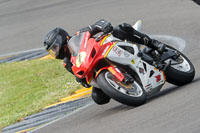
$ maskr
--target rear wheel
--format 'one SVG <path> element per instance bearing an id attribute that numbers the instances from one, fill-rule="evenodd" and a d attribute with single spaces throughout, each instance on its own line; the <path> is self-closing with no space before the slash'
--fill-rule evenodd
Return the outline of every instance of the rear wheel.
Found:
<path id="1" fill-rule="evenodd" d="M 121 103 L 131 106 L 138 106 L 144 104 L 146 100 L 146 94 L 142 86 L 136 81 L 133 82 L 128 85 L 126 85 L 122 83 L 116 78 L 108 71 L 107 70 L 102 72 L 101 72 L 99 76 L 97 77 L 97 81 L 99 85 L 106 94 L 115 100 Z"/>
<path id="2" fill-rule="evenodd" d="M 166 77 L 166 81 L 175 85 L 181 86 L 182 85 L 188 84 L 189 83 L 194 79 L 195 73 L 195 69 L 192 63 L 191 62 L 184 54 L 169 46 L 166 46 L 169 48 L 177 51 L 180 55 L 179 57 L 175 59 L 171 59 L 171 64 L 173 65 L 171 65 L 166 69 L 165 73 Z"/>

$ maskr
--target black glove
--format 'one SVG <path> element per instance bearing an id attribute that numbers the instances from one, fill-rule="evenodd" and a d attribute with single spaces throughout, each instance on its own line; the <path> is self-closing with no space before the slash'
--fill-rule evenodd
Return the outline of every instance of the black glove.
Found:
<path id="1" fill-rule="evenodd" d="M 119 25 L 121 29 L 127 33 L 128 33 L 132 35 L 133 35 L 135 30 L 131 25 L 127 23 L 122 23 L 124 24 Z"/>
<path id="2" fill-rule="evenodd" d="M 133 42 L 137 42 L 141 40 L 142 39 L 134 37 L 134 34 L 135 30 L 131 25 L 127 23 L 124 23 L 119 25 L 115 27 L 114 26 L 113 33 L 112 32 L 113 36 L 122 40 L 125 40 Z"/>
<path id="3" fill-rule="evenodd" d="M 103 32 L 106 34 L 112 31 L 113 29 L 113 27 L 110 22 L 107 21 L 103 19 L 98 21 L 93 25 L 91 27 L 92 30 L 91 31 L 93 35 L 97 33 L 102 31 Z"/>
<path id="4" fill-rule="evenodd" d="M 76 81 L 82 84 L 82 86 L 84 86 L 86 88 L 92 87 L 87 83 L 86 78 L 81 79 L 77 77 L 76 76 Z"/>

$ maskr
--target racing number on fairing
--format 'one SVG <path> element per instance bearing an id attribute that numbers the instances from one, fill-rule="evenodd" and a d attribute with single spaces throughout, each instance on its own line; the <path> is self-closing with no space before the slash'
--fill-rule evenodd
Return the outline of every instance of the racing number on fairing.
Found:
<path id="1" fill-rule="evenodd" d="M 79 53 L 79 55 L 77 57 L 76 62 L 76 66 L 79 67 L 80 67 L 81 63 L 85 60 L 86 54 L 85 52 L 83 52 Z"/>

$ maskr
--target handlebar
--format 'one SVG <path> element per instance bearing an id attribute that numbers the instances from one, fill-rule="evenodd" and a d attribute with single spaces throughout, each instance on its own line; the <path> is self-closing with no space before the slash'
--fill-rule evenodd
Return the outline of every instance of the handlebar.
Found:
<path id="1" fill-rule="evenodd" d="M 104 35 L 107 35 L 103 32 L 100 32 L 98 36 L 96 37 L 95 38 L 95 39 L 97 42 L 101 40 L 103 38 L 100 38 Z"/>

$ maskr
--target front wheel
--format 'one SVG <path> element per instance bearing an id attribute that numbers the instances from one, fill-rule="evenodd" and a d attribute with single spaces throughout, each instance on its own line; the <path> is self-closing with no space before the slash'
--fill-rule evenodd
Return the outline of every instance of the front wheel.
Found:
<path id="1" fill-rule="evenodd" d="M 116 78 L 108 71 L 102 71 L 97 78 L 97 81 L 99 85 L 106 94 L 115 100 L 121 103 L 131 106 L 138 106 L 144 104 L 146 100 L 146 93 L 141 85 L 136 81 L 133 82 L 128 85 L 126 85 L 122 83 Z"/>
<path id="2" fill-rule="evenodd" d="M 192 63 L 191 62 L 184 54 L 169 46 L 166 46 L 170 49 L 176 50 L 180 55 L 179 57 L 175 59 L 171 59 L 171 64 L 173 65 L 171 65 L 166 69 L 165 73 L 166 77 L 166 81 L 175 85 L 181 86 L 182 85 L 188 84 L 189 83 L 194 79 L 195 73 L 195 69 Z"/>

